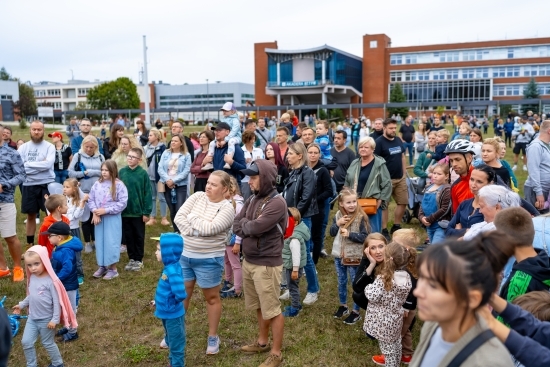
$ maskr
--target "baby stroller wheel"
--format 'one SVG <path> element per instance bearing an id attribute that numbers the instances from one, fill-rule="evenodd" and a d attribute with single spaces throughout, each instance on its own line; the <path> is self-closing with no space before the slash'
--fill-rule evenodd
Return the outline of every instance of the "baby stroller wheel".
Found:
<path id="1" fill-rule="evenodd" d="M 412 217 L 408 209 L 406 209 L 403 216 L 402 221 L 406 223 L 410 223 L 410 222 L 412 218 Z"/>

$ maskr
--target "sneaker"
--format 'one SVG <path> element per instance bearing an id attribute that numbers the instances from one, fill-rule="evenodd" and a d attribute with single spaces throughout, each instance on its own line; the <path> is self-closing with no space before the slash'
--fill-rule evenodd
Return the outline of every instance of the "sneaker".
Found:
<path id="1" fill-rule="evenodd" d="M 78 276 L 78 282 L 79 286 L 80 286 L 84 284 L 84 277 L 82 276 Z"/>
<path id="2" fill-rule="evenodd" d="M 38 218 L 36 218 L 35 221 L 36 224 L 40 224 L 40 219 Z"/>
<path id="3" fill-rule="evenodd" d="M 128 270 L 133 271 L 141 271 L 143 268 L 143 262 L 139 261 L 134 261 L 133 266 Z"/>
<path id="4" fill-rule="evenodd" d="M 289 291 L 290 290 L 286 290 L 282 295 L 280 295 L 279 299 L 282 300 L 288 300 L 290 298 Z"/>
<path id="5" fill-rule="evenodd" d="M 156 224 L 156 219 L 153 217 L 152 216 L 146 224 L 146 226 L 151 226 Z"/>
<path id="6" fill-rule="evenodd" d="M 407 355 L 409 356 L 402 355 L 401 359 L 401 363 L 406 364 L 408 365 L 411 361 L 412 359 L 412 355 Z"/>
<path id="7" fill-rule="evenodd" d="M 523 165 L 523 171 L 527 171 L 527 166 L 525 165 Z"/>
<path id="8" fill-rule="evenodd" d="M 386 238 L 388 242 L 391 242 L 391 238 L 389 232 L 386 228 L 384 228 L 381 233 L 382 233 L 382 235 Z"/>
<path id="9" fill-rule="evenodd" d="M 0 269 L 0 278 L 7 277 L 9 277 L 11 274 L 10 270 L 9 269 L 9 268 L 4 270 L 2 269 Z"/>
<path id="10" fill-rule="evenodd" d="M 79 337 L 77 332 L 73 333 L 67 333 L 64 335 L 63 336 L 63 342 L 67 343 L 68 342 L 76 341 Z"/>
<path id="11" fill-rule="evenodd" d="M 401 225 L 397 224 L 393 224 L 395 225 L 392 225 L 390 232 L 392 234 L 396 231 L 402 229 Z"/>
<path id="12" fill-rule="evenodd" d="M 301 309 L 299 308 L 295 308 L 291 306 L 290 306 L 282 313 L 284 317 L 297 317 Z"/>
<path id="13" fill-rule="evenodd" d="M 213 170 L 214 168 L 212 163 L 208 163 L 204 165 L 201 169 L 203 171 Z"/>
<path id="14" fill-rule="evenodd" d="M 87 243 L 86 242 L 84 251 L 85 253 L 89 253 L 93 252 L 93 248 L 92 248 L 91 244 Z"/>
<path id="15" fill-rule="evenodd" d="M 56 366 L 51 363 L 48 367 L 64 367 L 64 364 L 63 363 L 59 365 Z"/>
<path id="16" fill-rule="evenodd" d="M 127 248 L 126 245 L 121 245 L 120 248 L 120 253 L 125 253 L 127 252 Z"/>
<path id="17" fill-rule="evenodd" d="M 55 336 L 58 336 L 59 337 L 64 335 L 68 333 L 69 330 L 65 327 L 64 327 L 60 329 L 56 332 Z"/>
<path id="18" fill-rule="evenodd" d="M 14 267 L 13 272 L 13 281 L 16 282 L 20 282 L 24 280 L 24 272 L 22 268 L 20 267 Z"/>
<path id="19" fill-rule="evenodd" d="M 233 289 L 227 292 L 223 292 L 221 295 L 221 298 L 240 298 L 243 296 L 243 292 L 242 291 L 238 293 Z"/>
<path id="20" fill-rule="evenodd" d="M 376 355 L 372 357 L 372 361 L 376 364 L 378 365 L 385 366 L 385 359 L 384 355 Z"/>
<path id="21" fill-rule="evenodd" d="M 317 301 L 318 299 L 318 294 L 316 293 L 309 293 L 309 291 L 306 295 L 305 300 L 304 298 L 303 303 L 307 305 L 311 305 Z"/>
<path id="22" fill-rule="evenodd" d="M 512 171 L 516 171 L 517 169 L 517 165 L 515 165 L 512 167 Z"/>
<path id="23" fill-rule="evenodd" d="M 288 289 L 288 288 L 287 284 L 281 284 L 280 286 L 280 290 L 283 291 L 289 290 Z"/>
<path id="24" fill-rule="evenodd" d="M 349 314 L 350 312 L 348 307 L 346 306 L 342 306 L 341 304 L 338 309 L 333 315 L 334 318 L 341 318 L 344 316 L 350 315 Z"/>
<path id="25" fill-rule="evenodd" d="M 325 249 L 323 249 L 322 251 L 321 249 L 320 256 L 322 258 L 326 258 L 328 255 Z"/>
<path id="26" fill-rule="evenodd" d="M 270 351 L 271 347 L 268 343 L 262 346 L 257 342 L 253 343 L 255 344 L 246 345 L 241 347 L 241 351 L 245 353 L 246 354 L 251 354 L 262 353 Z"/>
<path id="27" fill-rule="evenodd" d="M 135 261 L 131 259 L 128 263 L 124 268 L 125 271 L 131 271 L 134 266 Z"/>
<path id="28" fill-rule="evenodd" d="M 160 342 L 159 347 L 162 349 L 167 349 L 169 348 L 165 341 L 164 337 L 163 340 Z"/>
<path id="29" fill-rule="evenodd" d="M 281 353 L 281 356 L 278 356 L 274 354 L 270 354 L 268 357 L 259 367 L 277 367 L 281 365 L 283 360 L 282 355 Z"/>
<path id="30" fill-rule="evenodd" d="M 287 311 L 291 309 L 292 308 L 294 307 L 291 306 L 285 306 L 284 311 Z M 301 306 L 300 304 L 296 309 L 300 310 L 300 312 L 303 308 L 302 304 Z"/>
<path id="31" fill-rule="evenodd" d="M 352 325 L 361 320 L 361 315 L 355 312 L 351 312 L 349 315 L 343 322 L 348 325 Z"/>
<path id="32" fill-rule="evenodd" d="M 233 288 L 233 283 L 232 285 L 230 281 L 225 280 L 224 279 L 223 286 L 220 291 L 220 293 L 225 292 L 227 292 Z"/>
<path id="33" fill-rule="evenodd" d="M 207 355 L 213 355 L 218 353 L 219 351 L 220 344 L 220 340 L 219 336 L 208 336 L 208 344 L 206 352 Z"/>
<path id="34" fill-rule="evenodd" d="M 161 225 L 165 226 L 169 226 L 170 224 L 170 222 L 166 219 L 168 218 L 163 217 L 161 221 Z"/>
<path id="35" fill-rule="evenodd" d="M 107 272 L 108 271 L 106 267 L 102 266 L 100 266 L 93 275 L 94 278 L 100 278 L 104 276 Z"/>
<path id="36" fill-rule="evenodd" d="M 113 270 L 109 269 L 106 274 L 103 278 L 105 280 L 111 280 L 119 276 L 119 273 L 115 270 Z"/>

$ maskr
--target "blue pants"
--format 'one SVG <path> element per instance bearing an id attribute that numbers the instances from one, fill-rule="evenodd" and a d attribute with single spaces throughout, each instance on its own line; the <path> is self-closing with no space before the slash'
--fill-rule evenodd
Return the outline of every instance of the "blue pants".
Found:
<path id="1" fill-rule="evenodd" d="M 354 280 L 358 266 L 344 266 L 341 261 L 341 258 L 334 258 L 335 267 L 338 281 L 338 288 L 339 302 L 343 305 L 347 304 L 347 299 L 348 273 L 350 284 Z M 359 314 L 360 306 L 354 303 L 353 310 Z"/>
<path id="2" fill-rule="evenodd" d="M 443 242 L 445 239 L 445 233 L 444 229 L 443 229 L 436 224 L 436 225 L 428 227 L 426 229 L 431 244 L 435 244 Z"/>
<path id="3" fill-rule="evenodd" d="M 324 239 L 326 232 L 326 228 L 327 226 L 330 213 L 330 201 L 334 198 L 327 198 L 325 202 L 325 211 L 322 225 L 321 230 Z M 322 243 L 321 250 L 325 249 L 324 248 L 324 240 Z"/>
<path id="4" fill-rule="evenodd" d="M 356 152 L 358 152 L 358 145 L 359 139 L 359 135 L 352 135 L 352 140 L 354 148 L 355 148 Z"/>
<path id="5" fill-rule="evenodd" d="M 413 142 L 407 143 L 408 142 L 403 142 L 403 147 L 404 145 L 405 150 L 407 150 L 409 155 L 409 165 L 412 165 L 413 163 L 414 154 L 413 153 L 414 144 Z"/>
<path id="6" fill-rule="evenodd" d="M 306 264 L 304 270 L 307 282 L 307 293 L 315 293 L 319 292 L 319 284 L 315 266 L 311 254 L 313 245 L 311 239 L 306 242 L 306 253 L 307 251 Z M 306 225 L 310 231 L 312 225 L 311 218 L 302 218 L 302 220 Z"/>
<path id="7" fill-rule="evenodd" d="M 186 337 L 184 316 L 173 319 L 161 319 L 165 332 L 165 341 L 169 348 L 169 359 L 171 367 L 183 367 L 185 364 L 185 355 Z"/>
<path id="8" fill-rule="evenodd" d="M 157 185 L 154 180 L 150 180 L 151 185 L 152 201 L 152 206 L 151 217 L 156 217 L 157 211 L 157 207 L 156 203 L 158 198 L 160 205 L 160 211 L 161 217 L 166 217 L 167 213 L 167 205 L 165 197 L 163 193 L 158 193 L 157 189 Z"/>
<path id="9" fill-rule="evenodd" d="M 21 342 L 27 363 L 27 367 L 38 367 L 36 352 L 34 345 L 40 335 L 41 342 L 51 359 L 51 364 L 54 366 L 58 366 L 63 364 L 62 358 L 54 339 L 55 333 L 55 329 L 48 329 L 47 326 L 51 319 L 34 320 L 29 318 L 26 323 L 23 335 Z"/>
<path id="10" fill-rule="evenodd" d="M 380 206 L 375 214 L 371 215 L 368 215 L 369 220 L 371 228 L 371 232 L 369 233 L 381 233 L 382 227 L 381 229 L 382 221 L 382 210 Z"/>
<path id="11" fill-rule="evenodd" d="M 68 174 L 68 170 L 64 170 L 60 171 L 54 171 L 55 175 L 55 182 L 62 184 L 63 184 L 65 180 L 69 177 Z"/>

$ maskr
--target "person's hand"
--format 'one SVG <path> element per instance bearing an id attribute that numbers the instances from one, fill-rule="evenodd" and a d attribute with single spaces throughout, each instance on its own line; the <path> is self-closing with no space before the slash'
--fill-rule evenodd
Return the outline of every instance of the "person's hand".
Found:
<path id="1" fill-rule="evenodd" d="M 0 193 L 2 193 L 3 192 L 1 183 L 0 185 Z"/>
<path id="2" fill-rule="evenodd" d="M 369 261 L 371 265 L 372 264 L 376 264 L 376 260 L 374 259 L 370 253 L 369 249 L 367 248 L 369 247 L 365 248 L 364 253 Z"/>
<path id="3" fill-rule="evenodd" d="M 92 224 L 96 225 L 100 223 L 101 221 L 101 217 L 95 214 L 93 214 L 92 220 Z"/>
<path id="4" fill-rule="evenodd" d="M 227 164 L 232 165 L 234 161 L 232 157 L 228 154 L 225 154 L 224 156 L 224 160 Z"/>
<path id="5" fill-rule="evenodd" d="M 56 323 L 52 321 L 51 321 L 47 324 L 47 328 L 50 329 L 55 329 Z"/>
<path id="6" fill-rule="evenodd" d="M 340 235 L 343 237 L 347 237 L 349 236 L 349 232 L 348 229 L 343 228 L 341 229 L 340 230 Z"/>
<path id="7" fill-rule="evenodd" d="M 100 216 L 106 214 L 106 212 L 105 208 L 98 208 L 93 211 L 93 214 L 99 217 Z"/>
<path id="8" fill-rule="evenodd" d="M 170 189 L 174 188 L 174 181 L 171 179 L 167 180 L 165 183 Z"/>
<path id="9" fill-rule="evenodd" d="M 84 170 L 84 175 L 87 176 L 88 176 L 88 174 L 87 169 L 85 172 Z"/>
<path id="10" fill-rule="evenodd" d="M 82 198 L 81 200 L 85 202 L 87 202 L 89 199 L 89 194 L 85 194 Z"/>
<path id="11" fill-rule="evenodd" d="M 376 203 L 377 201 L 377 209 L 379 209 L 382 203 L 382 200 L 378 199 L 377 199 Z"/>
<path id="12" fill-rule="evenodd" d="M 544 196 L 542 195 L 536 195 L 536 199 L 535 206 L 537 209 L 543 209 L 544 207 Z"/>
<path id="13" fill-rule="evenodd" d="M 427 153 L 426 156 L 427 158 L 431 159 L 432 158 L 432 154 L 431 153 Z"/>
<path id="14" fill-rule="evenodd" d="M 45 194 L 44 197 L 45 200 L 47 200 L 49 196 L 48 194 Z"/>
<path id="15" fill-rule="evenodd" d="M 291 279 L 293 280 L 297 280 L 298 278 L 298 271 L 292 271 L 291 275 Z"/>
<path id="16" fill-rule="evenodd" d="M 330 171 L 328 172 L 330 172 L 330 176 L 333 177 L 334 177 L 334 171 L 332 170 Z"/>
<path id="17" fill-rule="evenodd" d="M 18 315 L 22 314 L 21 313 L 21 310 L 19 305 L 15 305 L 12 309 L 13 314 Z"/>
<path id="18" fill-rule="evenodd" d="M 211 156 L 207 155 L 203 160 L 201 166 L 203 166 L 209 163 L 212 163 L 213 159 L 213 156 Z"/>
<path id="19" fill-rule="evenodd" d="M 246 163 L 248 163 L 252 162 L 252 158 L 247 158 L 245 159 Z"/>
<path id="20" fill-rule="evenodd" d="M 350 219 L 346 214 L 345 216 L 341 217 L 337 222 L 336 224 L 339 226 L 342 226 L 346 224 Z"/>
<path id="21" fill-rule="evenodd" d="M 457 230 L 462 229 L 462 225 L 459 223 L 458 222 L 455 226 L 456 231 Z"/>
<path id="22" fill-rule="evenodd" d="M 429 227 L 431 224 L 428 222 L 426 217 L 422 217 L 421 220 L 422 224 L 427 227 Z"/>
<path id="23" fill-rule="evenodd" d="M 236 243 L 232 248 L 232 253 L 234 254 L 238 254 L 240 251 L 240 244 L 238 244 Z"/>
<path id="24" fill-rule="evenodd" d="M 143 214 L 142 219 L 144 223 L 148 222 L 149 218 L 149 217 L 144 215 Z"/>

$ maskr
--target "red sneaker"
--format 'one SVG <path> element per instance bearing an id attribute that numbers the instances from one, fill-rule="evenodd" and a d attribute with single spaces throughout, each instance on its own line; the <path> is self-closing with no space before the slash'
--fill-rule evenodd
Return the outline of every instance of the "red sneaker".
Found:
<path id="1" fill-rule="evenodd" d="M 402 355 L 401 359 L 401 363 L 406 364 L 408 365 L 411 361 L 412 359 L 412 355 L 407 355 L 409 356 Z"/>
<path id="2" fill-rule="evenodd" d="M 11 273 L 9 269 L 9 268 L 7 269 L 0 269 L 0 278 L 5 277 L 7 277 L 11 275 Z"/>
<path id="3" fill-rule="evenodd" d="M 372 361 L 376 364 L 378 365 L 385 366 L 385 359 L 384 355 L 376 355 L 372 357 Z"/>

